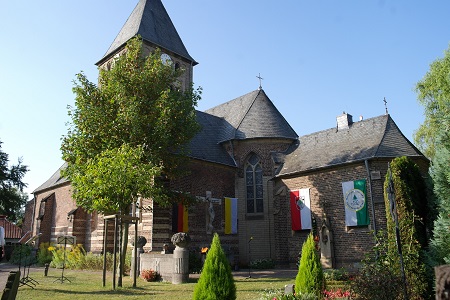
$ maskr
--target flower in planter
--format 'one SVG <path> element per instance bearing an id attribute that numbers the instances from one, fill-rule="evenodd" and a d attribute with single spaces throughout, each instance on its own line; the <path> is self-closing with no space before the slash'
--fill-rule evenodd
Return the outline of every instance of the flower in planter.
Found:
<path id="1" fill-rule="evenodd" d="M 158 276 L 157 272 L 151 269 L 146 269 L 141 271 L 141 278 L 149 282 L 151 281 L 155 281 L 156 280 Z"/>

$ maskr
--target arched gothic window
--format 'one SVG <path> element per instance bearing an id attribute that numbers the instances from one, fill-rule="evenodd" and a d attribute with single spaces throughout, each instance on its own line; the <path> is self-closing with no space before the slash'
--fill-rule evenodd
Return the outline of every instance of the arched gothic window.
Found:
<path id="1" fill-rule="evenodd" d="M 248 160 L 246 167 L 246 189 L 247 213 L 263 213 L 263 174 L 261 165 L 260 160 L 256 154 L 252 154 Z"/>

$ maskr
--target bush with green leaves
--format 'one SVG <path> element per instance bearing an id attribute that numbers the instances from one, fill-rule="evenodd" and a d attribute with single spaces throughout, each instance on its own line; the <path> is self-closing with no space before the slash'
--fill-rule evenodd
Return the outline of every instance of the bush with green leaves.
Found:
<path id="1" fill-rule="evenodd" d="M 362 262 L 362 266 L 350 284 L 352 299 L 363 300 L 381 299 L 388 300 L 393 300 L 402 299 L 403 291 L 403 282 L 398 270 L 394 269 L 397 265 L 387 253 L 388 244 L 386 241 L 386 233 L 382 232 L 379 232 L 376 245 Z"/>
<path id="2" fill-rule="evenodd" d="M 312 293 L 320 297 L 325 285 L 324 277 L 322 268 L 318 254 L 316 250 L 316 245 L 312 234 L 309 234 L 308 238 L 304 243 L 302 247 L 302 251 L 299 268 L 296 278 L 295 283 L 295 288 L 296 294 Z"/>
<path id="3" fill-rule="evenodd" d="M 46 243 L 42 243 L 39 245 L 39 249 L 37 253 L 37 261 L 39 265 L 44 265 L 51 262 L 53 258 L 52 250 L 55 248 L 49 244 L 51 243 L 44 242 Z"/>
<path id="4" fill-rule="evenodd" d="M 56 268 L 62 268 L 64 261 L 65 263 L 65 268 L 69 269 L 92 270 L 103 270 L 103 255 L 95 254 L 90 252 L 86 252 L 82 246 L 83 245 L 78 244 L 78 245 L 64 249 L 65 248 L 61 246 L 53 247 L 52 249 L 53 259 L 49 266 Z M 125 260 L 124 271 L 129 273 L 131 266 L 131 249 L 126 254 Z M 106 253 L 106 269 L 110 271 L 113 269 L 113 254 L 109 253 Z M 65 261 L 64 260 L 64 251 L 66 256 Z"/>
<path id="5" fill-rule="evenodd" d="M 25 265 L 34 264 L 36 261 L 35 253 L 33 251 L 31 246 L 26 244 L 16 244 L 13 249 L 11 257 L 9 261 L 10 263 L 15 264 Z"/>
<path id="6" fill-rule="evenodd" d="M 323 298 L 319 298 L 316 294 L 312 293 L 294 294 L 285 294 L 283 289 L 269 289 L 262 291 L 262 292 L 259 299 L 258 297 L 258 300 L 318 300 Z"/>
<path id="7" fill-rule="evenodd" d="M 275 264 L 273 260 L 268 258 L 264 259 L 260 259 L 251 261 L 250 266 L 253 269 L 273 269 L 275 266 Z"/>
<path id="8" fill-rule="evenodd" d="M 221 300 L 236 299 L 236 288 L 231 269 L 231 267 L 221 246 L 218 234 L 216 233 L 213 238 L 211 246 L 207 254 L 200 277 L 194 289 L 193 299 L 200 300 Z"/>

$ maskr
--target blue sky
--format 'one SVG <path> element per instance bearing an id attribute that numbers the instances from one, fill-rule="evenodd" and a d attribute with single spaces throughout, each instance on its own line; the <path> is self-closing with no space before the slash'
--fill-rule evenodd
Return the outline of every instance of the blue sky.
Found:
<path id="1" fill-rule="evenodd" d="M 389 113 L 408 139 L 413 140 L 412 135 L 423 121 L 423 108 L 418 104 L 414 86 L 426 73 L 431 62 L 442 56 L 450 41 L 450 1 L 374 0 L 309 1 L 297 0 L 273 1 L 264 0 L 226 1 L 197 0 L 162 0 L 191 56 L 200 63 L 194 69 L 194 85 L 203 87 L 203 94 L 198 109 L 204 110 L 235 98 L 258 88 L 259 82 L 256 76 L 261 73 L 263 89 L 300 136 L 336 126 L 336 116 L 344 111 L 352 114 L 356 121 L 361 114 L 365 119 L 385 114 L 383 98 L 387 98 Z M 91 81 L 97 82 L 97 70 L 95 64 L 105 53 L 139 0 L 17 1 L 0 0 L 0 139 L 3 143 L 2 150 L 9 154 L 10 162 L 15 163 L 20 156 L 30 169 L 24 180 L 29 186 L 25 191 L 30 193 L 46 180 L 61 166 L 60 139 L 67 131 L 67 106 L 74 103 L 72 88 L 76 73 L 84 71 Z"/>

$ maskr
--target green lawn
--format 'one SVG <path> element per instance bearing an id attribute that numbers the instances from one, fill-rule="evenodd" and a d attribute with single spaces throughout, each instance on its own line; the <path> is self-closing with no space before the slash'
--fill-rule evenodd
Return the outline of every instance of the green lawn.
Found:
<path id="1" fill-rule="evenodd" d="M 70 281 L 65 281 L 61 284 L 61 270 L 57 269 L 50 269 L 47 277 L 45 277 L 42 270 L 30 271 L 30 277 L 39 282 L 34 289 L 27 286 L 20 286 L 16 300 L 27 300 L 31 299 L 35 300 L 80 299 L 102 300 L 121 299 L 175 299 L 179 300 L 186 299 L 191 299 L 192 295 L 197 279 L 191 279 L 189 283 L 177 285 L 164 282 L 147 282 L 140 278 L 137 278 L 137 287 L 133 289 L 131 277 L 124 277 L 123 287 L 112 290 L 112 276 L 111 272 L 107 272 L 106 286 L 102 288 L 102 273 L 86 271 L 66 270 L 64 274 Z M 294 283 L 294 279 L 284 278 L 255 278 L 235 277 L 237 289 L 237 299 L 259 299 L 263 290 L 272 289 L 284 289 L 284 285 Z"/>

